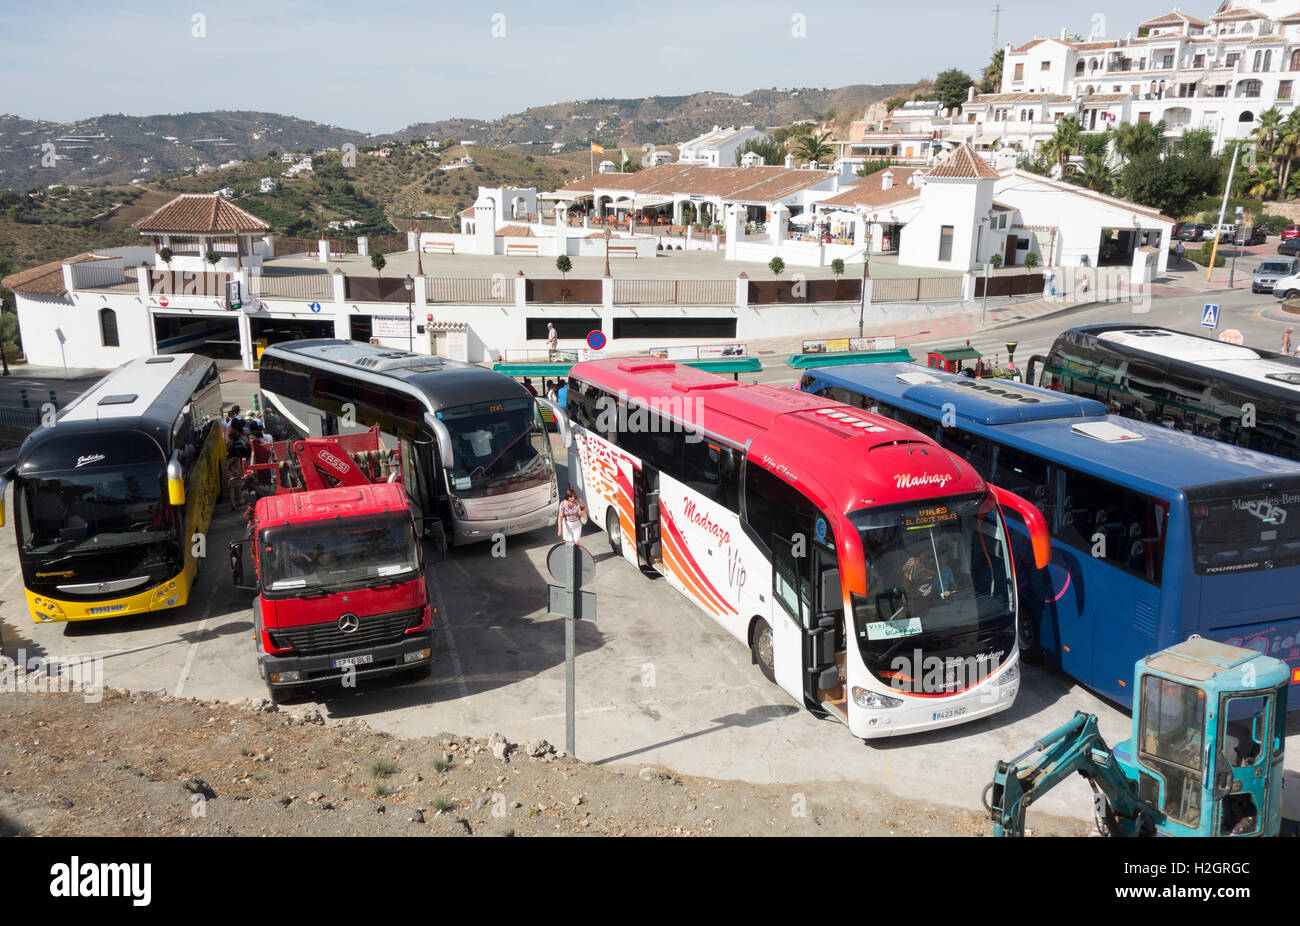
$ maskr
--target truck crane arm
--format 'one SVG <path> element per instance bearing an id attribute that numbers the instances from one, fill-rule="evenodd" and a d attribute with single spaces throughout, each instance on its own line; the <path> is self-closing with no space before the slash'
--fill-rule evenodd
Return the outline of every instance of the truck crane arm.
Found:
<path id="1" fill-rule="evenodd" d="M 1164 821 L 1164 814 L 1137 798 L 1135 784 L 1124 772 L 1099 732 L 1096 715 L 1077 711 L 1073 719 L 1037 742 L 1027 751 L 1009 762 L 999 761 L 986 795 L 991 788 L 991 802 L 986 801 L 997 836 L 1024 836 L 1026 811 L 1031 804 L 1076 771 L 1088 781 L 1096 794 L 1105 800 L 1105 810 L 1098 816 L 1111 836 L 1133 836 L 1153 834 L 1155 826 Z M 1041 754 L 1023 765 L 1035 753 Z"/>

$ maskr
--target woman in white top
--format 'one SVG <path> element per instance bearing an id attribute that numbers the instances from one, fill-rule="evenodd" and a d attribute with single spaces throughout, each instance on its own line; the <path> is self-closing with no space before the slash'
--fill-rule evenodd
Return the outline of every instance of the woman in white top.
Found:
<path id="1" fill-rule="evenodd" d="M 574 488 L 568 488 L 560 505 L 557 520 L 557 534 L 564 542 L 579 543 L 581 538 L 583 523 L 586 517 L 586 506 L 578 499 Z"/>

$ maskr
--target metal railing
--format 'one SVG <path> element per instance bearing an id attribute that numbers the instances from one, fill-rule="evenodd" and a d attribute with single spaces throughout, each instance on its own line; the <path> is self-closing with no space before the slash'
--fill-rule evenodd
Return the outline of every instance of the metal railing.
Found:
<path id="1" fill-rule="evenodd" d="M 251 276 L 250 281 L 257 294 L 264 297 L 299 298 L 317 300 L 333 300 L 333 285 L 329 274 L 264 274 Z"/>
<path id="2" fill-rule="evenodd" d="M 914 278 L 873 278 L 871 296 L 873 303 L 892 302 L 960 300 L 963 294 L 963 279 L 959 276 L 948 277 Z"/>
<path id="3" fill-rule="evenodd" d="M 446 278 L 428 277 L 425 281 L 427 303 L 450 304 L 514 304 L 514 279 L 502 276 L 492 278 Z"/>
<path id="4" fill-rule="evenodd" d="M 634 280 L 614 279 L 613 300 L 615 304 L 630 305 L 734 305 L 736 298 L 736 284 L 734 280 Z"/>

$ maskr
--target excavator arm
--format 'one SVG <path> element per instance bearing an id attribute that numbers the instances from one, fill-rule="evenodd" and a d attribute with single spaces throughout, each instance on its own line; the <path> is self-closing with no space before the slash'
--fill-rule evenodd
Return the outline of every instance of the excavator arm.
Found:
<path id="1" fill-rule="evenodd" d="M 1105 799 L 1105 811 L 1099 815 L 1110 835 L 1119 836 L 1149 835 L 1164 818 L 1163 814 L 1137 798 L 1135 784 L 1124 772 L 1099 732 L 1095 715 L 1077 712 L 1072 720 L 1035 743 L 1032 748 L 1009 762 L 998 761 L 991 785 L 991 799 L 986 805 L 990 812 L 996 836 L 1024 836 L 1027 807 L 1075 772 L 1088 780 L 1095 793 Z"/>

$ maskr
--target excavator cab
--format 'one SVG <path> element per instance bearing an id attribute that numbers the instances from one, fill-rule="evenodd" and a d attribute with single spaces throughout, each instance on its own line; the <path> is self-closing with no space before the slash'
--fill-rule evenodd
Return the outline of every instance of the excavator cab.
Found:
<path id="1" fill-rule="evenodd" d="M 1135 673 L 1135 699 L 1132 739 L 1118 745 L 1113 754 L 1129 779 L 1136 783 L 1136 798 L 1163 816 L 1154 829 L 1162 835 L 1193 836 L 1277 835 L 1281 821 L 1285 723 L 1290 670 L 1285 663 L 1256 651 L 1194 637 L 1137 662 Z"/>
<path id="2" fill-rule="evenodd" d="M 1282 830 L 1282 797 L 1287 695 L 1292 672 L 1285 662 L 1258 652 L 1194 636 L 1136 663 L 1132 737 L 1110 749 L 1098 731 L 1096 716 L 1081 712 L 1010 762 L 998 762 L 985 798 L 997 835 L 1023 835 L 1027 808 L 1070 774 L 1078 772 L 1093 786 L 1098 827 L 1111 835 L 1226 836 L 1277 836 Z"/>

